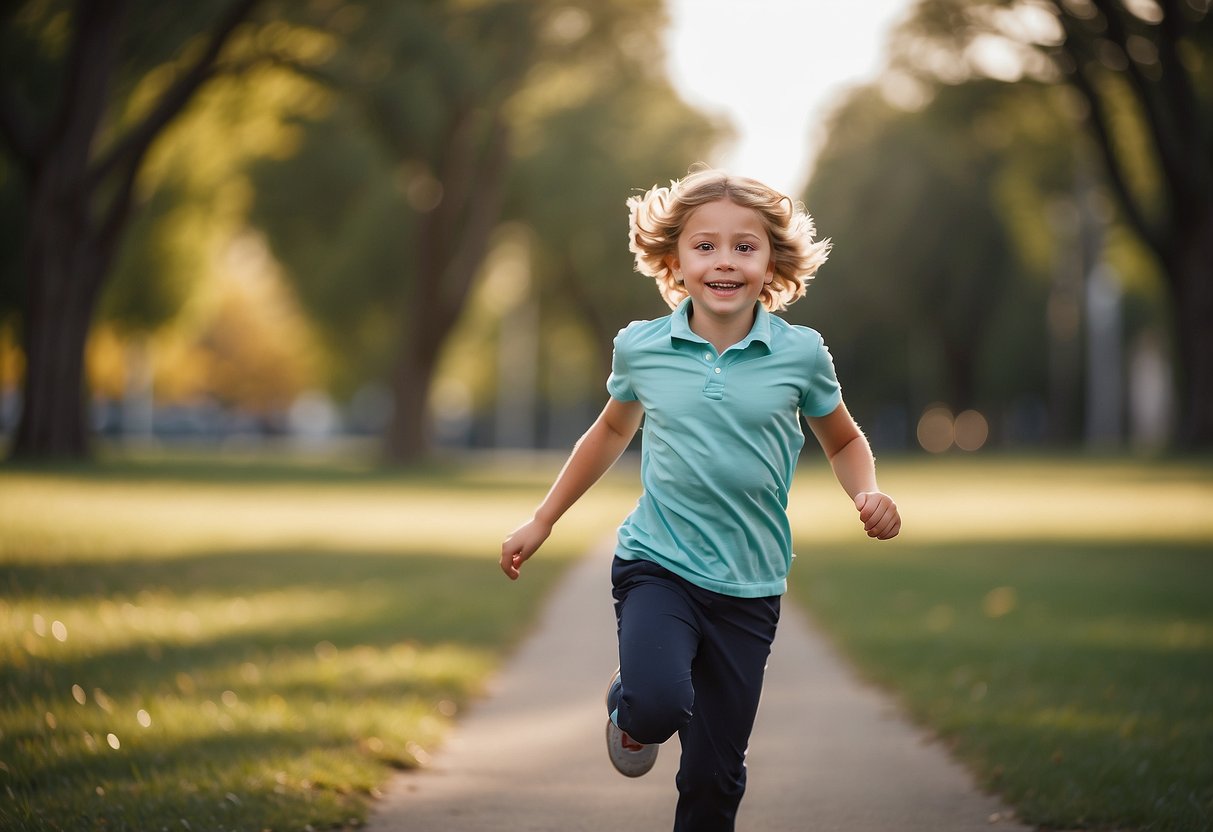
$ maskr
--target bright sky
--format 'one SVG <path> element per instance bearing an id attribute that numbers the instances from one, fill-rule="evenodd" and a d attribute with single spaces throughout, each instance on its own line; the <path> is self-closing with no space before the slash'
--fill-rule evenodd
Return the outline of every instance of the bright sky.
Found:
<path id="1" fill-rule="evenodd" d="M 708 112 L 723 113 L 733 124 L 738 136 L 736 145 L 705 161 L 738 174 L 754 177 L 786 192 L 798 194 L 807 180 L 811 153 L 823 140 L 815 126 L 824 116 L 832 102 L 849 87 L 873 79 L 883 66 L 885 40 L 890 29 L 908 10 L 911 0 L 667 0 L 671 23 L 667 36 L 668 64 L 673 83 L 688 102 Z"/>

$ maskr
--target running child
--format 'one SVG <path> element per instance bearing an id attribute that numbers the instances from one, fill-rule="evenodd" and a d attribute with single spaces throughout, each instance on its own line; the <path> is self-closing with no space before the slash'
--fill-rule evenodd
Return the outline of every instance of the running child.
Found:
<path id="1" fill-rule="evenodd" d="M 579 441 L 534 516 L 503 541 L 499 565 L 511 581 L 550 535 L 555 523 L 618 459 L 643 423 L 641 475 L 643 490 L 636 507 L 620 526 L 612 571 L 620 660 L 607 690 L 607 741 L 610 760 L 623 775 L 638 776 L 651 769 L 661 743 L 678 733 L 682 749 L 674 832 L 731 831 L 746 784 L 745 757 L 793 552 L 786 504 L 807 421 L 868 536 L 884 541 L 898 534 L 902 522 L 895 502 L 878 487 L 870 445 L 844 405 L 830 354 L 816 330 L 789 324 L 773 314 L 799 298 L 829 252 L 830 241 L 814 241 L 814 224 L 801 205 L 758 181 L 701 168 L 666 186 L 630 199 L 630 246 L 638 271 L 653 278 L 673 313 L 655 320 L 633 322 L 617 334 L 605 408 Z"/>

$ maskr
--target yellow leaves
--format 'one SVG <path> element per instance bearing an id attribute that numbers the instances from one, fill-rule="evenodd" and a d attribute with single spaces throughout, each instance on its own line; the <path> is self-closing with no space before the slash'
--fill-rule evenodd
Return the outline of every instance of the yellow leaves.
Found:
<path id="1" fill-rule="evenodd" d="M 188 202 L 180 205 L 166 221 L 164 230 L 173 240 L 174 264 L 197 271 L 195 295 L 174 324 L 151 336 L 124 337 L 112 326 L 102 323 L 93 328 L 86 353 L 90 387 L 96 393 L 114 400 L 122 398 L 131 369 L 132 349 L 145 348 L 152 365 L 154 394 L 158 405 L 184 403 L 208 394 L 260 413 L 287 407 L 304 390 L 320 385 L 325 368 L 320 346 L 261 238 L 250 232 L 221 231 L 203 205 Z M 244 180 L 228 184 L 227 191 L 248 186 Z M 200 241 L 207 241 L 203 251 L 197 251 Z"/>
<path id="2" fill-rule="evenodd" d="M 264 52 L 287 57 L 306 65 L 318 64 L 328 60 L 334 55 L 338 47 L 336 39 L 329 33 L 290 24 L 280 20 L 275 20 L 260 28 L 252 39 L 253 53 Z M 342 10 L 342 28 L 347 30 L 358 25 L 366 10 L 351 5 Z"/>

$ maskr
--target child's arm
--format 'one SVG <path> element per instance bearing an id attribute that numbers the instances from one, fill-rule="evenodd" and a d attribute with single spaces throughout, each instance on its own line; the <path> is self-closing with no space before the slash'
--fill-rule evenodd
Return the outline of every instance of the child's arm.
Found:
<path id="1" fill-rule="evenodd" d="M 523 564 L 542 544 L 550 534 L 555 523 L 614 463 L 628 446 L 640 425 L 643 409 L 638 401 L 624 402 L 611 398 L 595 422 L 578 441 L 547 495 L 536 510 L 532 519 L 514 531 L 502 544 L 500 565 L 504 573 L 512 580 L 516 580 Z"/>
<path id="2" fill-rule="evenodd" d="M 880 491 L 876 481 L 874 458 L 867 440 L 844 405 L 840 403 L 834 411 L 823 417 L 811 417 L 807 419 L 811 429 L 821 445 L 839 482 L 854 502 L 868 536 L 883 540 L 896 536 L 902 524 L 896 504 L 889 496 Z"/>

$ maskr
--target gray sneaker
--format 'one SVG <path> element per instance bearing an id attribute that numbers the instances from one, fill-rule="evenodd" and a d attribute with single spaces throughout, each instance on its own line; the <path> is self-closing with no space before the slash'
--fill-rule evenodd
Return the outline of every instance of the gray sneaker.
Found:
<path id="1" fill-rule="evenodd" d="M 660 748 L 660 744 L 641 744 L 634 740 L 608 717 L 605 734 L 610 761 L 617 771 L 627 777 L 638 777 L 644 775 L 653 768 Z M 607 691 L 607 706 L 609 711 L 614 711 L 618 698 L 618 691 L 621 685 L 619 679 L 620 675 L 618 668 L 613 675 Z"/>

